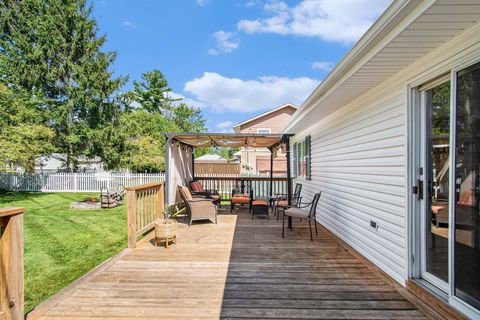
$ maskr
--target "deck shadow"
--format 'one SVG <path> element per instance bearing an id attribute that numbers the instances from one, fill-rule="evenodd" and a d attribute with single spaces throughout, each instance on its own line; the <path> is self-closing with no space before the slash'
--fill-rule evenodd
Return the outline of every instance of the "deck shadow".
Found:
<path id="1" fill-rule="evenodd" d="M 248 213 L 239 211 L 235 227 L 220 315 L 223 318 L 287 319 L 408 319 L 425 317 L 412 303 L 408 301 L 389 283 L 374 270 L 370 268 L 334 239 L 329 232 L 319 225 L 319 233 L 311 243 L 309 236 L 308 223 L 294 220 L 294 229 L 287 232 L 282 240 L 281 222 L 271 217 L 270 221 L 256 217 L 252 222 Z"/>

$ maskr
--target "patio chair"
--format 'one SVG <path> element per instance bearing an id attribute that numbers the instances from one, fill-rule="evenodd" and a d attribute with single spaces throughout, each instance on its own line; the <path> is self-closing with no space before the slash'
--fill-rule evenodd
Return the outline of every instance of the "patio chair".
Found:
<path id="1" fill-rule="evenodd" d="M 221 207 L 221 197 L 219 193 L 217 191 L 213 190 L 205 190 L 203 187 L 202 183 L 198 181 L 192 181 L 188 184 L 190 184 L 190 189 L 191 191 L 193 196 L 203 196 L 212 199 L 214 203 L 220 207 Z"/>
<path id="2" fill-rule="evenodd" d="M 293 207 L 300 206 L 302 197 L 301 196 L 302 184 L 298 183 L 296 183 L 294 193 L 292 197 L 292 201 L 291 205 L 288 205 L 288 201 L 287 196 L 286 194 L 278 194 L 273 198 L 272 209 L 274 211 L 274 215 L 277 216 L 277 222 L 279 218 L 279 209 L 281 208 L 284 210 L 290 207 Z"/>
<path id="3" fill-rule="evenodd" d="M 304 206 L 293 207 L 283 211 L 282 222 L 282 238 L 284 238 L 285 216 L 290 217 L 294 217 L 298 218 L 305 219 L 309 222 L 310 235 L 311 241 L 313 241 L 313 237 L 311 225 L 311 221 L 313 220 L 315 225 L 315 232 L 318 236 L 316 217 L 316 208 L 322 192 L 318 192 L 320 193 L 315 194 L 313 200 L 309 203 Z M 308 206 L 311 208 L 307 210 Z"/>
<path id="4" fill-rule="evenodd" d="M 252 208 L 253 194 L 253 189 L 248 184 L 247 186 L 243 186 L 243 188 L 238 186 L 236 188 L 232 190 L 231 207 L 231 211 L 232 213 L 236 205 L 241 205 L 248 204 L 249 206 L 249 211 L 250 213 Z"/>
<path id="5" fill-rule="evenodd" d="M 193 221 L 202 220 L 210 220 L 214 219 L 217 225 L 217 206 L 213 203 L 212 199 L 202 198 L 193 198 L 188 188 L 183 186 L 178 185 L 178 190 L 180 195 L 186 206 L 188 215 L 190 216 L 189 227 Z"/>

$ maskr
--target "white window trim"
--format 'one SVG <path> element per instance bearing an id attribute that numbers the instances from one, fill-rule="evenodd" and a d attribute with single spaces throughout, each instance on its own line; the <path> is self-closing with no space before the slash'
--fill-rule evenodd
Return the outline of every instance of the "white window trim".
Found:
<path id="1" fill-rule="evenodd" d="M 261 133 L 266 134 L 271 134 L 271 129 L 269 128 L 257 128 L 257 134 L 263 134 Z M 268 131 L 268 133 L 265 132 L 261 132 L 259 131 L 263 131 L 261 130 Z"/>

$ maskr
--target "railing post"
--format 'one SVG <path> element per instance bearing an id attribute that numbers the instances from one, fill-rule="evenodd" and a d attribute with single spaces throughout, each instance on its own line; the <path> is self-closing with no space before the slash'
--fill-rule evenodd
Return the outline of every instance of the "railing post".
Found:
<path id="1" fill-rule="evenodd" d="M 0 209 L 0 226 L 2 230 L 0 238 L 0 280 L 0 311 L 5 317 L 5 319 L 24 319 L 24 268 L 23 257 L 24 245 L 23 218 L 24 208 L 8 208 L 6 209 Z"/>
<path id="2" fill-rule="evenodd" d="M 156 197 L 156 214 L 155 219 L 164 218 L 163 214 L 164 208 L 164 184 L 161 184 L 157 192 Z"/>
<path id="3" fill-rule="evenodd" d="M 127 213 L 128 235 L 128 248 L 133 249 L 136 247 L 136 213 L 135 194 L 135 190 L 127 189 Z"/>

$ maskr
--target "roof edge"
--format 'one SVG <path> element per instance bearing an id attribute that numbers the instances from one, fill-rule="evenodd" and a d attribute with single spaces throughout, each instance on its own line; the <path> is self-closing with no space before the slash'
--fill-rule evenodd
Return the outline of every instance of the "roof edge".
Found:
<path id="1" fill-rule="evenodd" d="M 327 76 L 307 98 L 302 104 L 298 110 L 284 126 L 280 132 L 288 131 L 304 116 L 308 113 L 319 99 L 323 96 L 347 75 L 350 70 L 357 64 L 377 45 L 384 39 L 385 35 L 393 31 L 397 24 L 394 23 L 397 18 L 403 19 L 417 8 L 423 2 L 411 0 L 397 0 L 392 2 L 389 6 L 376 21 L 364 34 L 347 53 L 335 67 Z M 435 2 L 431 0 L 427 2 Z"/>
<path id="2" fill-rule="evenodd" d="M 245 124 L 255 120 L 272 113 L 276 111 L 280 110 L 287 107 L 291 107 L 297 110 L 300 108 L 296 105 L 292 103 L 287 103 L 285 104 L 280 106 L 274 109 L 270 110 L 246 120 L 240 123 L 236 124 L 232 127 L 234 129 L 239 127 Z"/>

